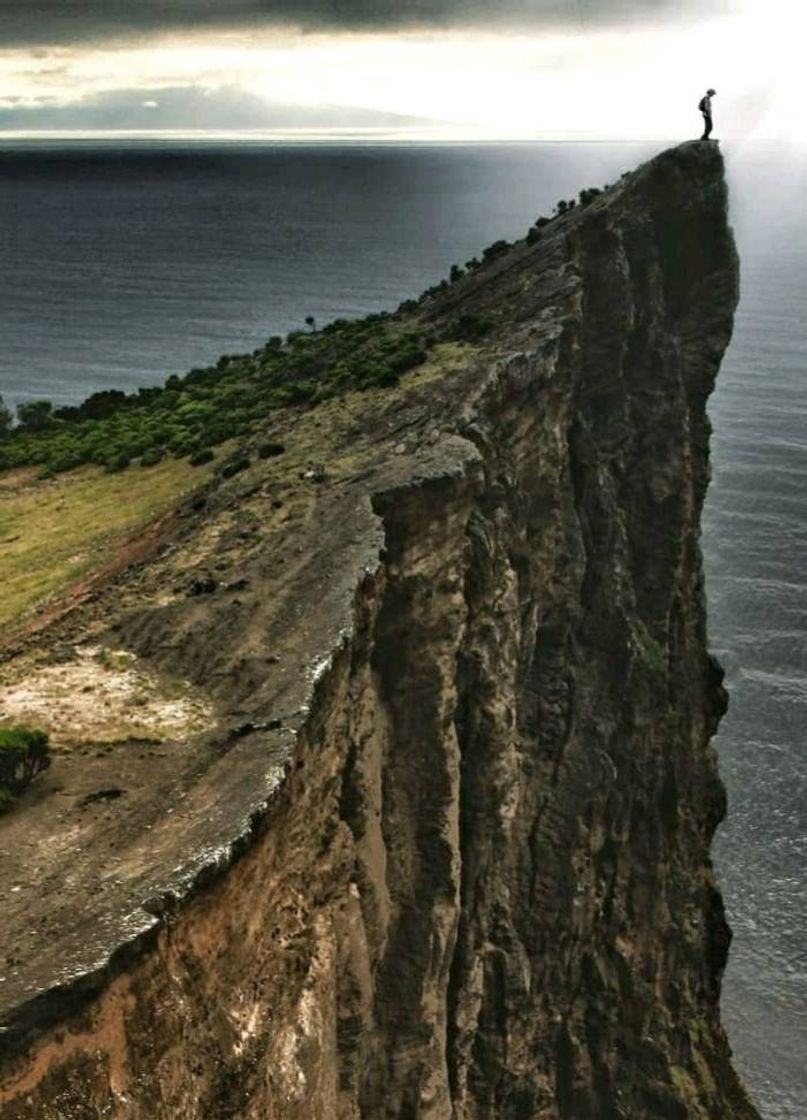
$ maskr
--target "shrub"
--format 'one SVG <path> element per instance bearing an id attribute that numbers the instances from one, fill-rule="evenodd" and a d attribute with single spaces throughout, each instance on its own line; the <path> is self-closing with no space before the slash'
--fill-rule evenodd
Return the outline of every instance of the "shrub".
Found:
<path id="1" fill-rule="evenodd" d="M 266 459 L 280 455 L 285 452 L 285 447 L 282 443 L 269 441 L 259 446 L 258 450 L 258 454 L 261 459 Z"/>
<path id="2" fill-rule="evenodd" d="M 17 406 L 17 417 L 20 427 L 32 431 L 39 431 L 48 427 L 53 421 L 52 413 L 54 408 L 49 400 L 32 400 L 21 403 Z"/>
<path id="3" fill-rule="evenodd" d="M 46 462 L 45 467 L 50 470 L 53 474 L 66 472 L 72 470 L 81 465 L 84 459 L 81 453 L 78 449 L 67 448 L 56 448 L 53 453 Z"/>
<path id="4" fill-rule="evenodd" d="M 483 259 L 486 263 L 502 255 L 511 247 L 508 241 L 499 239 L 483 250 Z"/>
<path id="5" fill-rule="evenodd" d="M 427 356 L 425 351 L 415 344 L 408 344 L 388 357 L 389 367 L 394 375 L 400 375 L 421 364 L 426 360 Z"/>
<path id="6" fill-rule="evenodd" d="M 163 447 L 151 447 L 142 454 L 139 464 L 143 467 L 148 467 L 158 464 L 164 457 L 165 453 Z"/>
<path id="7" fill-rule="evenodd" d="M 285 387 L 289 395 L 289 401 L 293 404 L 309 402 L 316 392 L 316 383 L 312 381 L 291 381 Z"/>
<path id="8" fill-rule="evenodd" d="M 128 403 L 127 395 L 121 390 L 105 390 L 94 393 L 89 397 L 76 409 L 79 419 L 101 419 L 116 412 Z M 61 415 L 62 409 L 56 411 L 57 416 Z"/>
<path id="9" fill-rule="evenodd" d="M 205 425 L 201 435 L 204 446 L 212 446 L 224 442 L 240 434 L 241 426 L 239 422 L 232 418 L 223 419 L 219 418 Z"/>
<path id="10" fill-rule="evenodd" d="M 9 804 L 12 799 L 26 788 L 40 774 L 50 767 L 49 739 L 46 733 L 40 730 L 19 727 L 0 729 L 0 807 Z"/>
<path id="11" fill-rule="evenodd" d="M 476 341 L 490 331 L 492 326 L 491 322 L 483 317 L 473 314 L 464 314 L 457 320 L 454 330 L 454 338 L 463 341 Z"/>
<path id="12" fill-rule="evenodd" d="M 385 362 L 370 359 L 356 367 L 354 371 L 357 387 L 361 390 L 376 388 L 390 387 L 397 383 L 397 373 Z"/>
<path id="13" fill-rule="evenodd" d="M 189 461 L 191 466 L 200 466 L 212 462 L 215 458 L 215 453 L 209 446 L 196 449 L 191 455 Z"/>
<path id="14" fill-rule="evenodd" d="M 125 470 L 131 464 L 131 454 L 126 450 L 113 451 L 106 460 L 104 465 L 107 472 L 114 473 Z"/>
<path id="15" fill-rule="evenodd" d="M 246 454 L 240 453 L 236 453 L 223 463 L 219 472 L 221 476 L 226 479 L 232 477 L 250 466 L 250 459 Z"/>
<path id="16" fill-rule="evenodd" d="M 533 245 L 542 239 L 542 231 L 534 227 L 533 227 L 527 231 L 526 240 L 527 245 Z"/>

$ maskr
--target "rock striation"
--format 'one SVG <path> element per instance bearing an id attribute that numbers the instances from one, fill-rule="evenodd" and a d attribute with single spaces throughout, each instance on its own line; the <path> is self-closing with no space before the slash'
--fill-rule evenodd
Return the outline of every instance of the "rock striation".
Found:
<path id="1" fill-rule="evenodd" d="M 708 653 L 698 524 L 709 475 L 707 400 L 730 336 L 739 280 L 718 146 L 693 143 L 665 152 L 599 196 L 417 306 L 441 357 L 392 389 L 288 421 L 286 458 L 261 464 L 187 504 L 162 555 L 128 574 L 70 624 L 74 638 L 89 619 L 156 671 L 187 676 L 216 703 L 220 725 L 182 777 L 182 806 L 126 838 L 114 883 L 100 896 L 85 889 L 99 869 L 79 856 L 63 887 L 70 902 L 62 925 L 1 986 L 0 1112 L 8 1120 L 258 1120 L 652 1120 L 751 1120 L 756 1116 L 733 1070 L 718 1010 L 730 937 L 708 852 L 726 804 L 710 742 L 726 703 L 721 670 Z M 165 598 L 166 584 L 181 566 L 188 573 L 220 572 L 210 594 Z M 445 341 L 459 318 L 492 325 L 483 342 L 453 348 Z M 278 526 L 265 511 L 292 475 L 297 513 Z M 327 469 L 306 474 L 316 424 Z"/>

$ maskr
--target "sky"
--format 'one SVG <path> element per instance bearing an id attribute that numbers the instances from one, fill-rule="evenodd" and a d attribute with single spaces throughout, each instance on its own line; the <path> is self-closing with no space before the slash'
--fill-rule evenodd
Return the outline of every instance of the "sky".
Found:
<path id="1" fill-rule="evenodd" d="M 698 134 L 697 102 L 707 86 L 715 87 L 715 137 L 807 141 L 807 79 L 801 59 L 807 18 L 803 0 L 471 0 L 115 0 L 0 0 L 0 130 L 9 132 L 68 131 L 156 131 L 351 130 L 417 136 L 562 140 L 585 139 L 669 140 Z"/>

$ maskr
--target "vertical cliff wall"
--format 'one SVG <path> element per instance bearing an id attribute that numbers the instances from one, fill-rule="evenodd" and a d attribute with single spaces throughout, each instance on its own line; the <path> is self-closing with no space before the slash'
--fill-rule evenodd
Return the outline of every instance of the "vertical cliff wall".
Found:
<path id="1" fill-rule="evenodd" d="M 438 341 L 462 315 L 486 317 L 492 333 L 463 360 L 407 382 L 387 402 L 357 405 L 348 428 L 352 467 L 321 493 L 296 548 L 329 559 L 323 585 L 343 587 L 340 640 L 325 626 L 310 636 L 317 595 L 301 576 L 295 612 L 260 595 L 261 550 L 245 551 L 262 626 L 249 637 L 267 652 L 304 633 L 321 663 L 274 787 L 219 785 L 217 796 L 249 800 L 250 824 L 215 870 L 153 898 L 137 941 L 113 951 L 93 975 L 7 1008 L 0 1102 L 8 1120 L 213 1118 L 490 1120 L 749 1119 L 755 1116 L 734 1074 L 719 1017 L 719 990 L 730 938 L 708 853 L 725 805 L 710 741 L 725 705 L 720 669 L 708 656 L 698 524 L 709 471 L 706 405 L 730 332 L 739 283 L 718 148 L 693 144 L 664 153 L 584 209 L 551 223 L 535 245 L 520 245 L 416 311 Z M 195 680 L 239 712 L 266 711 L 271 699 L 263 677 L 243 686 L 243 639 L 220 604 L 165 607 L 153 600 L 118 617 L 116 639 L 165 670 L 187 667 L 191 628 L 216 663 L 194 662 Z M 200 830 L 212 804 L 209 790 L 197 809 Z"/>

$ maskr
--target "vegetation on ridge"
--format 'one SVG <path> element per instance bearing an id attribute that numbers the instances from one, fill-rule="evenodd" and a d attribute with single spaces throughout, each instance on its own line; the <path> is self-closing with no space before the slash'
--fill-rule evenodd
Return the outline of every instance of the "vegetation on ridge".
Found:
<path id="1" fill-rule="evenodd" d="M 127 394 L 117 390 L 95 393 L 80 405 L 55 408 L 47 401 L 30 401 L 18 407 L 18 427 L 0 423 L 0 469 L 37 464 L 46 477 L 86 464 L 100 465 L 111 471 L 123 470 L 135 459 L 145 466 L 155 465 L 163 456 L 190 457 L 197 464 L 209 461 L 208 449 L 251 431 L 255 423 L 273 409 L 289 405 L 316 403 L 349 388 L 367 389 L 395 384 L 401 374 L 423 362 L 427 354 L 418 335 L 386 321 L 391 317 L 381 314 L 354 321 L 338 320 L 318 332 L 295 331 L 284 340 L 276 336 L 250 355 L 222 356 L 214 366 L 193 370 L 185 376 L 170 376 L 162 387 L 146 388 Z"/>
<path id="2" fill-rule="evenodd" d="M 111 472 L 123 471 L 135 461 L 144 467 L 155 467 L 164 457 L 186 458 L 196 467 L 215 459 L 214 447 L 250 433 L 273 409 L 293 405 L 313 405 L 351 389 L 378 389 L 395 385 L 401 375 L 424 362 L 432 339 L 424 338 L 417 324 L 383 312 L 357 320 L 337 320 L 318 330 L 314 316 L 305 317 L 307 330 L 293 331 L 284 339 L 276 335 L 250 355 L 223 355 L 215 365 L 168 377 L 165 384 L 128 393 L 115 389 L 94 393 L 80 405 L 55 407 L 47 400 L 28 400 L 17 407 L 17 425 L 0 397 L 0 470 L 36 465 L 44 479 L 86 464 L 100 466 Z M 406 300 L 397 310 L 405 316 L 462 279 L 505 255 L 513 245 L 500 238 L 463 266 L 451 265 L 450 276 L 425 291 L 418 300 Z M 467 310 L 447 324 L 448 336 L 458 341 L 478 342 L 493 328 L 490 320 Z M 525 236 L 530 246 L 542 238 L 544 227 L 576 206 L 576 200 L 559 200 L 553 218 L 539 217 Z M 579 206 L 587 206 L 601 193 L 598 187 L 580 191 Z M 227 462 L 221 473 L 236 473 Z"/>

